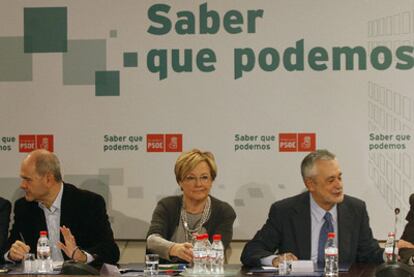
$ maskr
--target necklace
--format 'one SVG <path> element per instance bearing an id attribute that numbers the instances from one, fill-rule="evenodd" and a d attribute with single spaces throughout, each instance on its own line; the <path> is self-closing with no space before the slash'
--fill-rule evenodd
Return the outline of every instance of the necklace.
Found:
<path id="1" fill-rule="evenodd" d="M 198 222 L 194 227 L 193 229 L 190 228 L 188 222 L 187 212 L 185 211 L 185 207 L 184 200 L 181 208 L 180 217 L 181 220 L 184 228 L 185 237 L 186 241 L 191 242 L 194 240 L 193 235 L 195 233 L 199 233 L 201 229 L 205 222 L 209 219 L 211 212 L 211 201 L 210 197 L 208 197 L 205 205 L 203 211 L 201 218 Z"/>

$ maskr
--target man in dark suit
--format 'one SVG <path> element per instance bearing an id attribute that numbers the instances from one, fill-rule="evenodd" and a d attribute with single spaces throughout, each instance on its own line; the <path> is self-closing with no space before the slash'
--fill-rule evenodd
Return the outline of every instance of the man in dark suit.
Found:
<path id="1" fill-rule="evenodd" d="M 401 258 L 401 261 L 408 264 L 412 266 L 414 265 L 414 194 L 412 194 L 409 199 L 410 207 L 410 209 L 406 217 L 407 222 L 400 240 L 398 242 L 398 248 L 400 249 L 399 254 Z"/>
<path id="2" fill-rule="evenodd" d="M 9 249 L 5 258 L 14 261 L 21 261 L 26 253 L 30 252 L 35 253 L 40 231 L 47 230 L 51 246 L 53 260 L 73 259 L 78 262 L 98 264 L 105 263 L 115 264 L 119 259 L 119 250 L 114 240 L 112 231 L 107 214 L 104 200 L 100 195 L 84 190 L 79 189 L 72 185 L 63 182 L 60 170 L 60 164 L 56 155 L 45 150 L 37 150 L 32 152 L 22 161 L 20 174 L 22 179 L 20 187 L 25 191 L 25 197 L 16 201 L 14 211 L 14 223 L 9 238 Z"/>
<path id="3" fill-rule="evenodd" d="M 0 198 L 0 253 L 1 255 L 0 262 L 3 262 L 3 258 L 2 258 L 7 246 L 7 239 L 10 219 L 11 205 L 10 201 L 7 200 L 1 197 Z"/>
<path id="4" fill-rule="evenodd" d="M 280 254 L 285 253 L 288 259 L 312 260 L 319 265 L 323 264 L 323 249 L 328 229 L 338 234 L 336 240 L 339 252 L 339 263 L 348 264 L 356 262 L 367 263 L 383 263 L 383 250 L 379 246 L 377 241 L 373 238 L 365 203 L 358 199 L 343 194 L 342 173 L 335 155 L 326 150 L 318 150 L 306 156 L 301 165 L 301 171 L 303 179 L 308 191 L 292 197 L 274 203 L 271 207 L 268 218 L 262 229 L 257 232 L 253 239 L 246 244 L 241 256 L 242 263 L 247 266 L 278 265 Z"/>

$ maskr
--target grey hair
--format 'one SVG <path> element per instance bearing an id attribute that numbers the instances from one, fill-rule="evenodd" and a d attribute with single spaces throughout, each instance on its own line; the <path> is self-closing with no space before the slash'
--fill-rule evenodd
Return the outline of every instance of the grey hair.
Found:
<path id="1" fill-rule="evenodd" d="M 54 153 L 46 152 L 48 153 L 42 153 L 38 155 L 36 155 L 35 160 L 36 158 L 35 163 L 36 173 L 41 176 L 43 176 L 47 174 L 48 173 L 52 173 L 55 179 L 55 181 L 60 182 L 62 181 L 62 177 L 59 159 L 57 157 Z"/>
<path id="2" fill-rule="evenodd" d="M 336 158 L 335 154 L 332 153 L 325 149 L 321 149 L 310 153 L 304 158 L 301 164 L 301 174 L 304 181 L 308 178 L 312 177 L 317 173 L 315 172 L 314 171 L 315 167 L 314 166 L 316 161 L 321 160 L 335 160 Z"/>

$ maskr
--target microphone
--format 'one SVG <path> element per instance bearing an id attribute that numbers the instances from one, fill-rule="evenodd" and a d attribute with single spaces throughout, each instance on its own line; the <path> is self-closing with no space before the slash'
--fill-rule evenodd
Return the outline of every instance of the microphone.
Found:
<path id="1" fill-rule="evenodd" d="M 395 208 L 394 211 L 394 238 L 393 242 L 392 257 L 392 261 L 393 263 L 397 262 L 397 254 L 395 252 L 396 246 L 397 226 L 398 220 L 398 216 L 400 212 L 400 210 L 399 208 Z M 414 197 L 413 200 L 414 202 Z"/>
<path id="2" fill-rule="evenodd" d="M 400 212 L 400 208 L 394 208 L 394 237 L 392 253 L 392 263 L 384 263 L 376 268 L 375 276 L 378 277 L 414 277 L 414 272 L 408 265 L 401 263 L 397 261 L 397 256 L 399 256 L 395 253 L 396 245 L 396 240 L 397 228 L 398 216 Z M 414 204 L 414 193 L 410 198 L 410 204 Z"/>

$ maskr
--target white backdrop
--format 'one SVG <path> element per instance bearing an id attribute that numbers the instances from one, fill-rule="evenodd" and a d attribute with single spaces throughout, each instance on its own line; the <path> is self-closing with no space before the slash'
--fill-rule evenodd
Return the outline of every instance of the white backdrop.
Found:
<path id="1" fill-rule="evenodd" d="M 20 135 L 53 135 L 54 150 L 61 159 L 66 181 L 101 193 L 107 200 L 108 210 L 117 238 L 144 238 L 156 203 L 163 196 L 179 193 L 173 171 L 178 152 L 147 152 L 147 134 L 181 134 L 183 151 L 196 148 L 213 151 L 220 169 L 211 194 L 228 202 L 234 207 L 238 216 L 234 228 L 234 239 L 249 239 L 264 222 L 272 202 L 301 192 L 304 188 L 298 167 L 306 152 L 284 152 L 279 150 L 279 134 L 314 134 L 316 148 L 326 148 L 337 154 L 344 176 L 345 192 L 366 201 L 375 237 L 383 240 L 393 227 L 392 211 L 396 207 L 401 208 L 400 229 L 409 206 L 408 199 L 413 190 L 413 149 L 410 144 L 414 122 L 413 81 L 414 1 L 354 0 L 350 1 L 248 0 L 207 1 L 207 9 L 217 11 L 221 21 L 217 34 L 200 34 L 200 8 L 205 1 L 89 0 L 85 1 L 22 1 L 2 0 L 0 6 L 0 191 L 3 196 L 13 200 L 18 197 L 19 167 L 22 159 Z M 23 53 L 23 43 L 28 42 L 30 29 L 41 25 L 42 18 L 30 21 L 29 12 L 39 7 L 66 7 L 67 21 L 67 52 Z M 149 34 L 148 27 L 162 28 L 161 24 L 147 17 L 154 5 L 170 6 L 170 12 L 157 11 L 158 20 L 171 21 L 173 27 L 177 19 L 188 21 L 189 11 L 194 15 L 195 34 L 179 35 L 174 30 L 162 35 Z M 338 71 L 332 67 L 340 61 L 333 57 L 334 47 L 360 47 L 366 54 L 366 67 L 358 68 L 358 59 L 354 58 L 354 67 L 347 69 L 344 55 Z M 119 71 L 119 96 L 100 96 L 94 71 Z M 288 71 L 283 62 L 283 52 L 303 39 L 304 45 L 304 70 Z M 172 72 L 172 49 L 178 49 L 180 62 L 184 62 L 184 48 L 192 51 L 192 72 Z M 226 33 L 222 17 L 233 9 L 243 16 L 242 32 L 237 34 Z M 169 74 L 162 81 L 159 74 L 151 72 L 150 53 L 167 52 L 166 68 Z M 205 47 L 215 54 L 214 70 L 210 72 L 199 71 L 195 55 Z M 279 52 L 280 59 L 278 68 L 267 72 L 260 67 L 259 54 L 266 47 L 270 53 Z M 235 69 L 249 61 L 246 55 L 238 62 L 237 52 L 250 48 L 254 54 L 255 63 L 251 71 L 245 71 L 240 78 L 235 78 Z M 309 65 L 309 52 L 316 47 L 322 47 L 328 56 L 317 64 L 327 65 L 325 70 L 317 71 Z M 248 34 L 247 21 L 248 10 L 263 11 L 263 16 L 256 18 L 256 30 Z M 124 53 L 137 53 L 137 66 L 125 66 Z M 390 140 L 370 140 L 370 134 L 394 135 Z M 269 54 L 261 61 L 269 71 L 275 57 Z M 257 141 L 236 141 L 236 135 L 258 136 Z M 108 142 L 109 136 L 126 136 L 126 142 Z M 381 70 L 376 67 L 390 59 L 392 63 Z M 379 46 L 382 54 L 372 57 L 373 49 Z M 237 20 L 237 12 L 231 12 L 227 20 Z M 53 39 L 44 39 L 40 45 L 50 45 Z M 253 149 L 236 149 L 249 143 Z M 272 141 L 260 142 L 261 136 L 267 136 Z M 399 141 L 395 135 L 403 135 L 406 141 Z M 114 151 L 114 145 L 120 145 L 125 149 Z M 129 142 L 129 136 L 139 141 Z M 25 18 L 24 7 L 29 9 Z"/>

